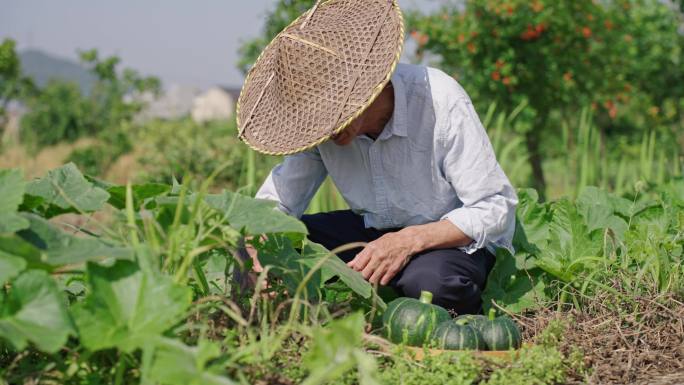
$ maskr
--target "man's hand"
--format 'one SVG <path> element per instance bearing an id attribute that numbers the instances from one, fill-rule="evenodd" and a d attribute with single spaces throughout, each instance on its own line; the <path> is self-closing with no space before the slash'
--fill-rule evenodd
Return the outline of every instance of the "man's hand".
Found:
<path id="1" fill-rule="evenodd" d="M 398 232 L 388 233 L 369 243 L 365 247 L 353 260 L 347 263 L 348 266 L 357 271 L 361 272 L 364 278 L 373 284 L 387 285 L 392 278 L 405 266 L 413 255 L 417 252 L 415 240 L 405 232 L 400 231 Z"/>
<path id="2" fill-rule="evenodd" d="M 263 268 L 260 263 L 257 257 L 257 251 L 251 244 L 247 244 L 246 243 L 245 248 L 247 252 L 251 258 L 253 262 L 252 270 L 257 273 L 261 273 L 263 270 Z"/>
<path id="3" fill-rule="evenodd" d="M 249 242 L 253 237 L 248 235 L 245 239 L 245 248 L 247 252 L 251 258 L 253 262 L 252 270 L 257 273 L 261 273 L 263 270 L 263 268 L 259 261 L 257 257 L 257 251 Z M 262 234 L 261 239 L 262 241 L 266 241 L 266 237 Z"/>
<path id="4" fill-rule="evenodd" d="M 257 282 L 258 282 L 256 274 L 262 273 L 264 270 L 257 257 L 257 250 L 249 242 L 254 238 L 251 236 L 247 236 L 244 240 L 244 248 L 251 259 L 253 263 L 252 266 L 252 271 L 246 272 L 246 276 L 249 277 L 247 282 L 249 288 L 257 290 L 259 289 L 255 288 Z M 276 297 L 276 292 L 272 291 L 270 283 L 268 280 L 265 280 L 261 289 L 267 291 L 261 295 L 267 299 L 272 299 Z M 267 238 L 263 235 L 260 238 L 263 243 Z"/>
<path id="5" fill-rule="evenodd" d="M 347 265 L 362 274 L 365 279 L 374 284 L 387 285 L 394 276 L 402 270 L 414 255 L 425 250 L 463 246 L 470 244 L 473 240 L 466 235 L 457 227 L 445 219 L 427 224 L 409 226 L 397 232 L 388 233 L 371 242 L 351 261 Z"/>

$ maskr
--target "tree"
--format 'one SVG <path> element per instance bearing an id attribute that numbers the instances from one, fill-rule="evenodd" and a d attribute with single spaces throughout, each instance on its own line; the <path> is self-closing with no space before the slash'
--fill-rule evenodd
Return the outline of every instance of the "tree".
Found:
<path id="1" fill-rule="evenodd" d="M 22 75 L 20 61 L 15 49 L 16 43 L 11 39 L 5 39 L 0 46 L 0 132 L 5 123 L 8 104 L 13 100 L 23 99 L 35 91 L 35 87 L 33 81 L 28 77 Z"/>
<path id="2" fill-rule="evenodd" d="M 119 71 L 120 58 L 115 56 L 100 59 L 96 49 L 80 52 L 81 61 L 87 66 L 97 79 L 94 85 L 89 99 L 92 110 L 90 117 L 93 123 L 105 127 L 114 127 L 124 122 L 130 121 L 145 105 L 138 96 L 146 92 L 158 93 L 161 86 L 160 80 L 152 76 L 142 76 L 135 70 L 128 68 Z"/>
<path id="3" fill-rule="evenodd" d="M 85 135 L 92 134 L 97 128 L 87 124 L 87 119 L 89 106 L 76 83 L 56 80 L 52 80 L 34 97 L 28 102 L 29 112 L 23 116 L 21 121 L 22 131 L 22 139 L 39 146 L 54 144 L 61 141 L 73 141 Z"/>
<path id="4" fill-rule="evenodd" d="M 271 40 L 294 20 L 316 3 L 316 0 L 285 0 L 278 1 L 276 7 L 268 16 L 261 36 L 252 40 L 247 41 L 241 46 L 239 51 L 240 55 L 238 66 L 243 73 L 247 73 L 259 55 Z"/>
<path id="5" fill-rule="evenodd" d="M 54 144 L 62 140 L 72 141 L 84 136 L 104 135 L 117 132 L 121 125 L 131 121 L 144 106 L 144 102 L 134 96 L 147 92 L 157 93 L 160 88 L 160 81 L 155 77 L 145 77 L 130 69 L 118 70 L 120 59 L 115 56 L 100 59 L 97 50 L 80 52 L 81 60 L 96 77 L 96 81 L 89 95 L 83 95 L 75 83 L 53 80 L 33 98 L 29 102 L 29 112 L 21 119 L 22 130 L 34 144 L 40 146 Z"/>
<path id="6" fill-rule="evenodd" d="M 524 135 L 533 175 L 532 186 L 543 193 L 546 184 L 542 164 L 543 153 L 541 145 L 543 137 L 557 135 L 559 124 L 551 123 L 552 112 L 558 112 L 560 116 L 571 116 L 584 106 L 593 106 L 611 119 L 616 118 L 618 103 L 632 94 L 642 91 L 639 86 L 648 84 L 645 78 L 656 79 L 657 72 L 667 61 L 662 50 L 679 36 L 672 29 L 674 18 L 659 19 L 645 15 L 672 15 L 659 0 L 620 0 L 600 2 L 588 0 L 570 1 L 542 0 L 468 0 L 464 8 L 444 7 L 436 13 L 427 15 L 415 13 L 408 17 L 411 34 L 418 44 L 418 53 L 431 52 L 440 58 L 440 66 L 460 81 L 478 103 L 495 103 L 508 111 L 525 102 L 534 116 L 533 123 Z M 663 85 L 659 84 L 643 88 L 646 93 Z M 667 35 L 667 44 L 660 47 L 659 39 Z M 646 52 L 651 53 L 645 57 L 638 57 Z"/>

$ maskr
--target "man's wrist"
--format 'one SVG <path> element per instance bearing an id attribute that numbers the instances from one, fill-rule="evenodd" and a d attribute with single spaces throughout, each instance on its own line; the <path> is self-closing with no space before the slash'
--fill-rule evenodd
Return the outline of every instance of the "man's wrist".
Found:
<path id="1" fill-rule="evenodd" d="M 409 226 L 399 231 L 407 240 L 412 255 L 422 252 L 429 249 L 438 248 L 465 247 L 474 241 L 464 233 L 455 225 L 446 219 L 434 222 L 421 225 Z"/>
<path id="2" fill-rule="evenodd" d="M 414 255 L 421 252 L 426 250 L 432 246 L 429 243 L 430 238 L 429 237 L 424 230 L 426 227 L 419 225 L 415 225 L 406 227 L 399 232 L 406 240 L 408 242 L 411 255 Z"/>

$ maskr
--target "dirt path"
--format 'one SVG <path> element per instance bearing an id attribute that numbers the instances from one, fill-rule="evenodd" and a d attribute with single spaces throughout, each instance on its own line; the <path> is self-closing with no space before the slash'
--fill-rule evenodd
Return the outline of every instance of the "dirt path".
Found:
<path id="1" fill-rule="evenodd" d="M 560 318 L 566 320 L 568 326 L 560 349 L 568 354 L 573 347 L 579 347 L 584 354 L 585 364 L 593 369 L 593 373 L 589 379 L 590 383 L 601 384 L 684 384 L 684 304 L 680 299 L 668 294 L 658 296 L 633 298 L 634 303 L 620 303 L 614 299 L 597 297 L 581 311 L 557 312 L 548 310 L 527 318 L 522 316 L 519 320 L 527 336 L 537 335 L 551 320 Z M 584 379 L 575 378 L 576 383 L 582 383 Z"/>

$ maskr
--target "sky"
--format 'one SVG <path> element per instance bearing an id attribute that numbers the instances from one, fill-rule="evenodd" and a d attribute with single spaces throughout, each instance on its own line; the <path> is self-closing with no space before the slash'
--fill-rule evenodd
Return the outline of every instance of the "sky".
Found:
<path id="1" fill-rule="evenodd" d="M 116 55 L 122 58 L 123 66 L 133 68 L 146 75 L 160 76 L 165 85 L 176 84 L 205 88 L 213 85 L 240 86 L 244 78 L 236 66 L 240 43 L 260 35 L 267 11 L 273 8 L 278 0 L 33 0 L 0 0 L 0 41 L 8 37 L 17 41 L 18 49 L 39 49 L 56 56 L 77 60 L 77 50 L 95 48 L 103 55 Z M 431 10 L 446 0 L 399 0 L 401 8 Z"/>

